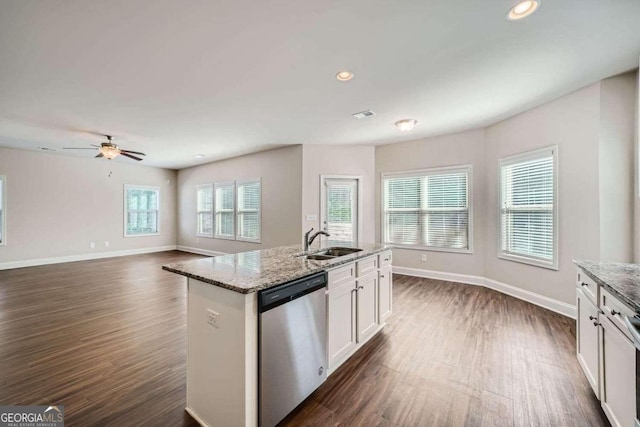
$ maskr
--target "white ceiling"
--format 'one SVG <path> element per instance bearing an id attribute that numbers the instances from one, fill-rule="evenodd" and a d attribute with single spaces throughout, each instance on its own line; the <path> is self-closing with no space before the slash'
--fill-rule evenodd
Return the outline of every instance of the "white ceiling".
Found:
<path id="1" fill-rule="evenodd" d="M 24 148 L 82 146 L 103 141 L 87 131 L 112 133 L 124 148 L 147 153 L 146 165 L 179 168 L 286 144 L 384 144 L 485 126 L 596 81 L 636 67 L 640 56 L 640 0 L 544 0 L 538 12 L 523 21 L 509 22 L 504 18 L 513 0 L 333 0 L 311 1 L 289 0 L 130 0 L 84 1 L 0 0 L 0 146 Z M 392 124 L 402 118 L 416 118 L 419 124 L 411 133 L 400 133 Z M 355 78 L 349 83 L 338 82 L 333 75 L 343 68 L 355 72 Z M 375 110 L 375 117 L 356 120 L 350 114 L 367 109 Z M 74 155 L 91 156 L 95 153 L 82 149 Z M 193 158 L 198 152 L 208 156 L 203 159 Z"/>

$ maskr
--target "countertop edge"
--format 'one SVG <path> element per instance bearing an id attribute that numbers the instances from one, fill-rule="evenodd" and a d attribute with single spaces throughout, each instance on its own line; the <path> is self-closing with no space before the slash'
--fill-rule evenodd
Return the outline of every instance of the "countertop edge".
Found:
<path id="1" fill-rule="evenodd" d="M 219 281 L 192 273 L 188 271 L 176 269 L 164 264 L 161 268 L 166 271 L 200 281 L 204 283 L 219 287 L 242 294 L 249 294 L 273 287 L 323 271 L 327 271 L 352 262 L 393 249 L 389 244 L 380 248 L 364 250 L 362 252 L 358 252 L 342 257 L 337 258 L 334 260 L 326 261 L 326 264 L 319 264 L 316 268 L 305 271 L 304 274 L 294 274 L 287 276 L 275 281 L 258 284 L 250 288 L 239 287 L 229 283 Z M 302 252 L 299 256 L 306 254 L 311 254 L 322 251 L 322 249 L 306 252 Z"/>

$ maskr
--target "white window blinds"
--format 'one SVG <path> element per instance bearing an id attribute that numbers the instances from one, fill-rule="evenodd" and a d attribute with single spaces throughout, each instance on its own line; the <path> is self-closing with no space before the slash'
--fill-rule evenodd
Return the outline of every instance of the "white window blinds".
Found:
<path id="1" fill-rule="evenodd" d="M 125 236 L 138 236 L 159 234 L 159 187 L 125 185 Z"/>
<path id="2" fill-rule="evenodd" d="M 198 185 L 196 189 L 197 197 L 197 236 L 213 237 L 214 232 L 213 193 L 213 184 Z"/>
<path id="3" fill-rule="evenodd" d="M 383 180 L 383 233 L 385 242 L 402 246 L 413 246 L 431 249 L 462 251 L 470 251 L 470 220 L 469 187 L 471 168 L 467 167 L 427 170 L 403 175 L 384 175 Z"/>
<path id="4" fill-rule="evenodd" d="M 238 181 L 236 185 L 237 199 L 237 240 L 260 242 L 261 236 L 261 182 L 259 179 L 250 181 Z"/>
<path id="5" fill-rule="evenodd" d="M 556 232 L 556 205 L 555 147 L 500 160 L 500 227 L 501 257 L 527 263 L 554 268 L 557 267 Z"/>
<path id="6" fill-rule="evenodd" d="M 214 184 L 215 196 L 215 237 L 218 238 L 235 239 L 235 182 L 222 182 Z"/>

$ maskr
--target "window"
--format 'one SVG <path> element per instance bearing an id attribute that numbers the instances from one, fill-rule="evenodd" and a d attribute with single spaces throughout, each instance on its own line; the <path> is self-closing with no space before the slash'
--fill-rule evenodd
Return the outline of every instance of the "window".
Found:
<path id="1" fill-rule="evenodd" d="M 384 242 L 404 247 L 459 252 L 471 252 L 471 220 L 469 186 L 471 175 L 471 166 L 432 169 L 408 173 L 383 175 L 383 230 Z"/>
<path id="2" fill-rule="evenodd" d="M 215 209 L 215 233 L 214 237 L 235 240 L 235 182 L 223 182 L 214 184 L 215 197 L 215 201 L 214 205 Z"/>
<path id="3" fill-rule="evenodd" d="M 6 184 L 6 177 L 0 174 L 0 245 L 6 244 Z"/>
<path id="4" fill-rule="evenodd" d="M 196 189 L 197 197 L 197 230 L 196 234 L 199 236 L 208 237 L 213 237 L 214 233 L 213 195 L 214 193 L 213 184 L 198 185 Z"/>
<path id="5" fill-rule="evenodd" d="M 159 187 L 125 185 L 125 237 L 136 236 L 154 235 L 159 234 Z"/>
<path id="6" fill-rule="evenodd" d="M 556 179 L 557 165 L 556 158 L 557 146 L 503 159 L 500 162 L 499 174 L 500 192 L 500 248 L 499 257 L 549 268 L 557 269 L 557 184 Z"/>
<path id="7" fill-rule="evenodd" d="M 258 179 L 256 180 L 237 182 L 236 186 L 237 198 L 237 240 L 256 242 L 260 242 L 261 238 L 261 181 Z"/>

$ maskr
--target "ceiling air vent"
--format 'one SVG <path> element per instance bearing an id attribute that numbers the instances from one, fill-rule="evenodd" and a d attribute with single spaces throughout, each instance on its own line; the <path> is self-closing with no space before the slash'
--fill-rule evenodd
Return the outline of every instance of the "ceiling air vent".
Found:
<path id="1" fill-rule="evenodd" d="M 353 117 L 357 119 L 373 116 L 375 115 L 375 112 L 374 112 L 370 110 L 366 110 L 364 111 L 352 114 Z"/>

